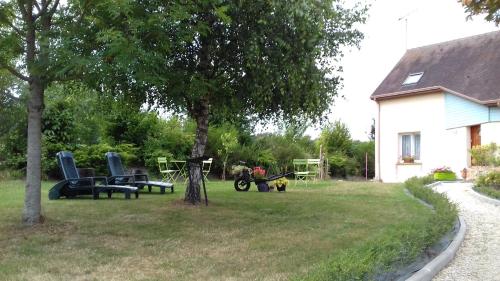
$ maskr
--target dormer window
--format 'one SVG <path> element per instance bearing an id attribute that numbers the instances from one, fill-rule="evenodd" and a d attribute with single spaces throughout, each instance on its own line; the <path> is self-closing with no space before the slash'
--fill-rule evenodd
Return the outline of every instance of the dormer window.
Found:
<path id="1" fill-rule="evenodd" d="M 402 84 L 403 85 L 408 85 L 415 84 L 420 80 L 424 73 L 425 72 L 420 72 L 418 73 L 412 73 L 408 75 L 408 76 Z"/>

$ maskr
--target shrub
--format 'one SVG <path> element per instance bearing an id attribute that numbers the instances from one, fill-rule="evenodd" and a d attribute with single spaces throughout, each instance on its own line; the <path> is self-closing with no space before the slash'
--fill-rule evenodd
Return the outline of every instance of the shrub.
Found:
<path id="1" fill-rule="evenodd" d="M 120 154 L 123 165 L 126 166 L 135 165 L 138 159 L 136 155 L 137 149 L 133 145 L 129 144 L 121 144 L 114 146 L 104 143 L 103 144 L 89 145 L 84 145 L 77 147 L 74 151 L 74 155 L 77 167 L 82 168 L 88 167 L 90 168 L 94 168 L 96 175 L 100 175 L 100 176 L 108 174 L 107 165 L 105 158 L 105 153 L 111 151 L 116 152 Z"/>
<path id="2" fill-rule="evenodd" d="M 365 176 L 366 168 L 365 163 L 366 157 L 366 153 L 368 157 L 368 177 L 373 178 L 375 174 L 375 142 L 373 141 L 366 142 L 354 141 L 352 145 L 353 156 L 356 161 L 356 171 L 359 173 L 358 176 Z"/>
<path id="3" fill-rule="evenodd" d="M 269 168 L 271 173 L 278 173 L 293 170 L 293 159 L 299 159 L 308 158 L 311 156 L 306 151 L 307 138 L 299 138 L 301 137 L 292 138 L 281 135 L 269 134 L 258 136 L 253 146 L 255 151 L 259 151 L 256 165 L 263 165 Z M 315 147 L 311 143 L 309 146 Z"/>
<path id="4" fill-rule="evenodd" d="M 341 177 L 345 178 L 349 175 L 358 175 L 359 173 L 358 166 L 358 162 L 354 159 L 340 152 L 337 152 L 328 158 L 329 162 L 330 174 L 334 177 Z"/>
<path id="5" fill-rule="evenodd" d="M 62 143 L 54 142 L 50 141 L 47 137 L 43 136 L 42 141 L 42 171 L 44 176 L 50 178 L 57 178 L 55 179 L 61 178 L 60 172 L 57 163 L 56 158 L 56 154 L 60 151 L 74 151 L 74 146 L 68 145 Z M 76 165 L 79 165 L 78 161 Z"/>
<path id="6" fill-rule="evenodd" d="M 500 172 L 496 171 L 492 171 L 484 175 L 481 175 L 476 179 L 475 184 L 476 186 L 485 187 L 492 187 L 496 189 L 500 190 Z"/>
<path id="7" fill-rule="evenodd" d="M 482 166 L 500 166 L 500 148 L 494 143 L 488 145 L 476 146 L 470 150 L 471 154 L 472 160 L 473 165 Z"/>
<path id="8" fill-rule="evenodd" d="M 150 151 L 146 151 L 144 155 L 144 162 L 149 174 L 159 175 L 158 158 L 159 157 L 166 157 L 168 162 L 169 161 L 175 158 L 174 157 L 172 153 L 165 149 L 155 149 L 157 150 Z"/>

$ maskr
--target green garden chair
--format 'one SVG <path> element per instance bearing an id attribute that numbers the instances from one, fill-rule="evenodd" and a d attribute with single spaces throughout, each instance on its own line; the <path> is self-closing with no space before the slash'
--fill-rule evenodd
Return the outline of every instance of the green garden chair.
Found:
<path id="1" fill-rule="evenodd" d="M 311 179 L 316 180 L 318 175 L 319 175 L 319 169 L 320 159 L 294 159 L 293 162 L 294 167 L 295 185 L 299 182 L 303 182 L 307 185 L 309 180 Z"/>
<path id="2" fill-rule="evenodd" d="M 294 173 L 295 181 L 295 185 L 299 182 L 304 182 L 307 186 L 307 181 L 309 173 L 308 169 L 307 168 L 307 159 L 293 159 Z"/>
<path id="3" fill-rule="evenodd" d="M 166 157 L 158 157 L 158 163 L 159 171 L 162 176 L 162 181 L 167 182 L 171 182 L 171 183 L 175 182 L 175 177 L 177 173 L 177 170 L 169 169 Z"/>

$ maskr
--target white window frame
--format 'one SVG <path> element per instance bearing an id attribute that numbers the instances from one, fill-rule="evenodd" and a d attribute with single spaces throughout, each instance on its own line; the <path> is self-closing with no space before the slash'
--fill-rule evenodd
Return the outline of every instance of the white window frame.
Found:
<path id="1" fill-rule="evenodd" d="M 417 73 L 413 73 L 409 74 L 402 84 L 403 86 L 406 85 L 412 85 L 418 83 L 422 77 L 424 73 L 425 72 L 419 72 Z"/>
<path id="2" fill-rule="evenodd" d="M 419 151 L 418 159 L 414 158 L 414 162 L 417 163 L 421 163 L 421 153 L 422 153 L 421 149 L 422 145 L 422 141 L 421 132 L 406 132 L 404 133 L 399 133 L 398 136 L 398 145 L 399 149 L 398 150 L 399 162 L 402 163 L 404 162 L 402 158 L 403 158 L 403 136 L 410 136 L 410 147 L 411 151 L 410 155 L 415 158 L 416 152 L 415 139 L 418 134 L 420 136 Z"/>

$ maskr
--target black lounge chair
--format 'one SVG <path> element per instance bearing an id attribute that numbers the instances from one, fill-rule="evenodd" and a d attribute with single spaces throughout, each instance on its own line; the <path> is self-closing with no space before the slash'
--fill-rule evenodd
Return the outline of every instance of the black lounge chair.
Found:
<path id="1" fill-rule="evenodd" d="M 108 182 L 111 184 L 116 184 L 121 185 L 123 184 L 135 186 L 142 190 L 146 186 L 148 187 L 148 191 L 151 193 L 152 187 L 159 187 L 162 194 L 165 193 L 165 188 L 170 188 L 171 192 L 174 193 L 174 185 L 169 182 L 153 181 L 149 181 L 147 174 L 126 174 L 119 154 L 115 152 L 107 152 L 105 155 L 107 162 L 110 175 L 108 178 Z"/>
<path id="2" fill-rule="evenodd" d="M 98 199 L 101 192 L 107 193 L 109 199 L 113 192 L 120 192 L 124 193 L 126 199 L 130 199 L 131 193 L 134 193 L 136 198 L 138 198 L 138 188 L 134 186 L 120 185 L 109 185 L 106 177 L 80 177 L 77 169 L 75 163 L 73 156 L 71 152 L 61 151 L 56 154 L 57 161 L 62 173 L 64 176 L 64 180 L 57 183 L 49 192 L 49 200 L 58 199 L 62 196 L 69 198 L 73 198 L 79 195 L 92 195 L 94 199 Z"/>

